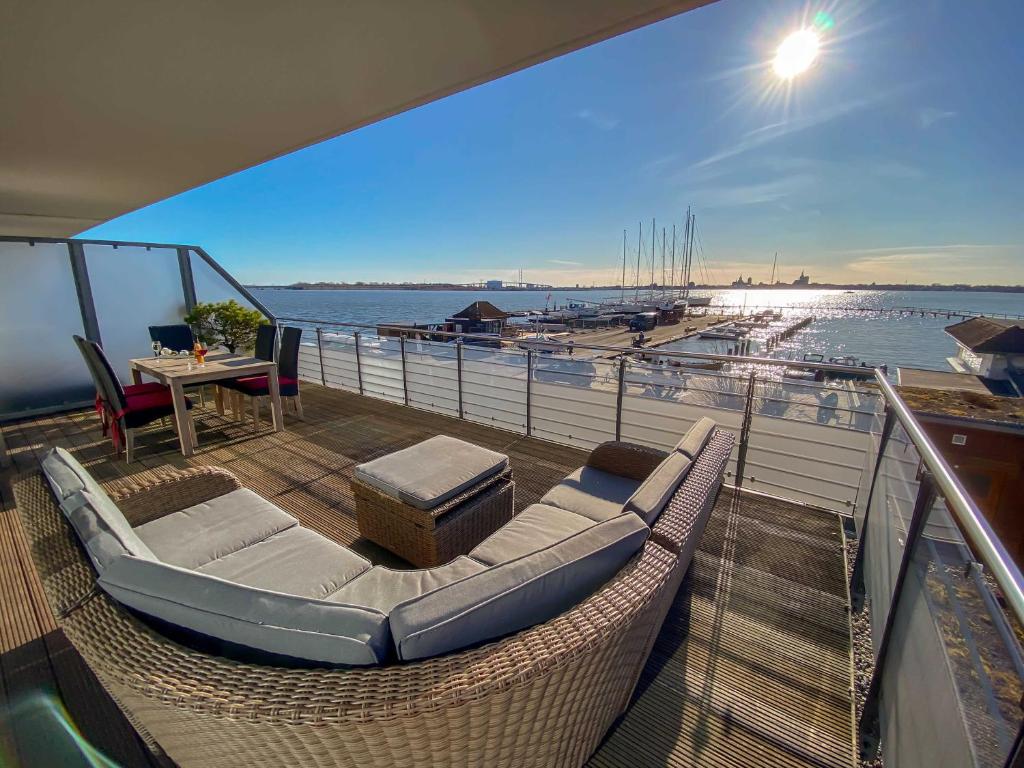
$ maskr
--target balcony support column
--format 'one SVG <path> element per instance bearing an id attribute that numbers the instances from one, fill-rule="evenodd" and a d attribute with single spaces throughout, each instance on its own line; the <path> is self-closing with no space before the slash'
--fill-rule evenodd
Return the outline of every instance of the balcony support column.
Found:
<path id="1" fill-rule="evenodd" d="M 356 368 L 358 388 L 360 396 L 364 394 L 364 387 L 363 382 L 361 361 L 360 346 L 359 347 L 361 333 L 358 331 L 354 331 L 355 354 L 356 360 Z"/>
<path id="2" fill-rule="evenodd" d="M 527 351 L 526 358 L 527 363 L 526 368 L 526 432 L 527 436 L 532 436 L 532 424 L 531 399 L 534 358 L 534 352 L 532 349 Z"/>
<path id="3" fill-rule="evenodd" d="M 460 337 L 456 341 L 457 375 L 458 401 L 458 417 L 464 420 L 463 389 L 463 343 Z"/>
<path id="4" fill-rule="evenodd" d="M 409 395 L 407 375 L 406 342 L 406 338 L 403 333 L 400 337 L 401 366 L 402 370 L 403 397 L 404 405 L 409 406 Z"/>
<path id="5" fill-rule="evenodd" d="M 322 385 L 326 387 L 326 380 L 323 356 L 322 330 L 319 326 L 316 329 L 318 354 Z"/>
<path id="6" fill-rule="evenodd" d="M 623 400 L 625 385 L 625 377 L 627 361 L 625 355 L 619 358 L 618 383 L 616 401 L 615 434 L 615 441 L 621 440 L 622 412 Z"/>

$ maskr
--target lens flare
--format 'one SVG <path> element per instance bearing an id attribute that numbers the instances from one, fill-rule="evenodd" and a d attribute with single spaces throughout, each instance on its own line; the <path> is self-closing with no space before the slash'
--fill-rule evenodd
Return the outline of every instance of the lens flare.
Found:
<path id="1" fill-rule="evenodd" d="M 783 79 L 788 80 L 805 71 L 811 66 L 817 57 L 819 48 L 819 36 L 811 29 L 802 29 L 789 35 L 780 45 L 773 61 L 773 69 L 777 76 Z"/>

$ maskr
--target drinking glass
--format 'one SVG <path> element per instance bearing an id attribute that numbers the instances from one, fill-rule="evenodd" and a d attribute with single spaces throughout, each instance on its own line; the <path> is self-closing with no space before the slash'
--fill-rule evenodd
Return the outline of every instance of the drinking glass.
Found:
<path id="1" fill-rule="evenodd" d="M 162 348 L 162 343 L 158 340 L 156 340 L 151 343 L 151 347 L 155 356 L 160 356 Z"/>

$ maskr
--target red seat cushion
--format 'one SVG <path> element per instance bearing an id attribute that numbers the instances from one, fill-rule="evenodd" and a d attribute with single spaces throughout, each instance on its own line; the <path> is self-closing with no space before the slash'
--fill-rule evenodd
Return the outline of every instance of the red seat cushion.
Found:
<path id="1" fill-rule="evenodd" d="M 129 397 L 159 392 L 163 391 L 167 391 L 167 387 L 159 383 L 153 382 L 128 385 L 124 387 L 125 394 Z"/>
<path id="2" fill-rule="evenodd" d="M 157 391 L 140 394 L 127 394 L 126 401 L 128 411 L 134 411 L 145 410 L 153 408 L 172 406 L 173 402 L 171 393 L 169 389 L 163 387 L 162 391 Z"/>
<path id="3" fill-rule="evenodd" d="M 248 393 L 267 393 L 269 389 L 268 376 L 264 375 L 240 378 L 231 382 L 231 388 Z M 291 391 L 297 391 L 298 379 L 285 376 L 279 376 L 279 387 L 283 395 L 286 390 Z"/>

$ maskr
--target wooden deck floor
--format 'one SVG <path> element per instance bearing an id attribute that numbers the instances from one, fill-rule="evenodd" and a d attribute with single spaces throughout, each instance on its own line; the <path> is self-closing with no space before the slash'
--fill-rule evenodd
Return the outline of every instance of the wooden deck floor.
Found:
<path id="1" fill-rule="evenodd" d="M 836 518 L 758 497 L 724 492 L 640 683 L 635 702 L 589 763 L 593 766 L 849 766 L 853 764 L 850 654 L 841 530 Z M 304 387 L 305 423 L 288 418 L 284 433 L 260 432 L 202 410 L 197 421 L 201 449 L 188 461 L 179 455 L 172 431 L 157 428 L 139 437 L 135 465 L 113 460 L 91 411 L 7 423 L 2 428 L 14 466 L 0 474 L 0 765 L 92 764 L 157 765 L 59 629 L 49 611 L 29 562 L 8 483 L 17 471 L 35 471 L 39 457 L 52 445 L 66 446 L 104 482 L 163 467 L 214 464 L 230 469 L 246 484 L 308 525 L 378 562 L 395 562 L 386 552 L 358 538 L 348 482 L 355 465 L 439 433 L 449 434 L 509 454 L 516 479 L 516 511 L 530 504 L 585 459 L 580 451 L 472 423 L 310 385 Z"/>

